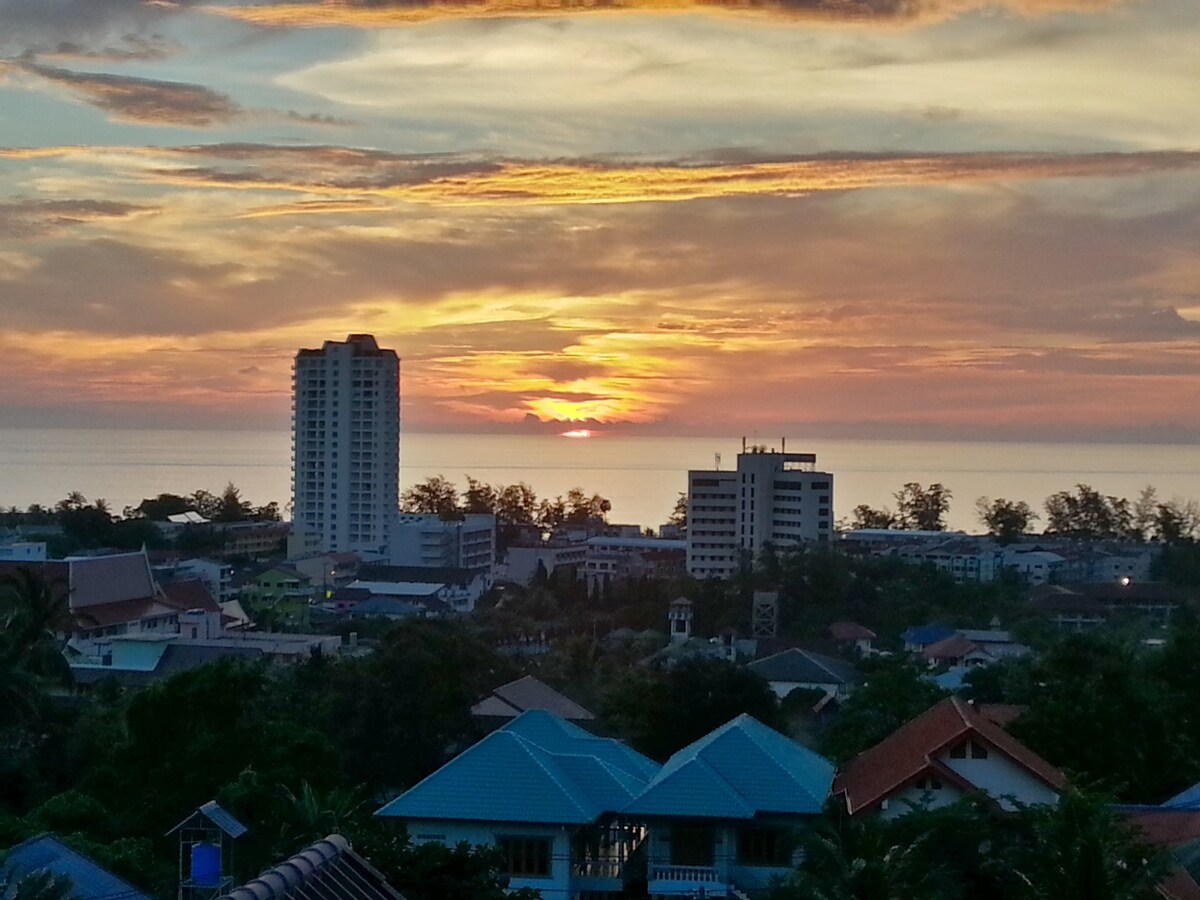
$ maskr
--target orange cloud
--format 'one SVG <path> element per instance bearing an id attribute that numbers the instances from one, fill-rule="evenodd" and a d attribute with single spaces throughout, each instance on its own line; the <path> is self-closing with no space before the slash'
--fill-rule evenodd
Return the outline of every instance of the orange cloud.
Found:
<path id="1" fill-rule="evenodd" d="M 326 196 L 377 196 L 442 205 L 597 204 L 678 201 L 745 196 L 799 196 L 811 193 L 940 184 L 1016 181 L 1052 178 L 1120 177 L 1186 170 L 1200 166 L 1200 151 L 1077 154 L 1005 153 L 828 156 L 728 163 L 645 163 L 593 160 L 550 162 L 481 159 L 477 157 L 394 155 L 327 147 L 294 148 L 245 145 L 217 145 L 164 152 L 226 159 L 227 166 L 159 167 L 151 175 L 174 184 L 228 189 L 293 191 Z"/>
<path id="2" fill-rule="evenodd" d="M 205 11 L 266 27 L 298 28 L 317 27 L 400 27 L 450 19 L 464 19 L 613 14 L 636 12 L 669 13 L 704 13 L 770 17 L 774 19 L 808 24 L 909 25 L 943 21 L 975 10 L 998 9 L 1032 16 L 1062 11 L 1095 12 L 1119 4 L 1124 0 L 434 0 L 382 3 L 363 0 L 318 0 L 309 3 L 299 2 L 235 6 L 206 6 Z"/>

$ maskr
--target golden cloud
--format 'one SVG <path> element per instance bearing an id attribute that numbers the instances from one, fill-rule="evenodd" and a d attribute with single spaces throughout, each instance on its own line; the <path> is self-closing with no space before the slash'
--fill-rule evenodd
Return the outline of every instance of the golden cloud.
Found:
<path id="1" fill-rule="evenodd" d="M 229 189 L 290 191 L 325 196 L 372 196 L 447 206 L 574 205 L 680 201 L 749 196 L 802 196 L 810 193 L 930 185 L 1014 181 L 1054 178 L 1125 177 L 1186 170 L 1200 166 L 1200 151 L 1079 154 L 993 153 L 892 156 L 827 156 L 770 161 L 702 164 L 680 163 L 643 164 L 587 160 L 552 162 L 471 159 L 442 156 L 405 157 L 383 154 L 353 155 L 344 148 L 260 148 L 256 155 L 237 144 L 235 159 L 247 166 L 159 167 L 151 175 L 175 184 Z M 224 155 L 222 147 L 180 148 L 179 153 Z M 338 167 L 329 166 L 330 153 L 340 150 Z"/>

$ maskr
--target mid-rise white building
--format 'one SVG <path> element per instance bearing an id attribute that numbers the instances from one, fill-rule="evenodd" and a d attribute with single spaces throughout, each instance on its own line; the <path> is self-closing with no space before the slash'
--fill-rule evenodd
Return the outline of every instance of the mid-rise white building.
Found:
<path id="1" fill-rule="evenodd" d="M 496 516 L 491 514 L 467 514 L 460 520 L 444 521 L 436 514 L 400 514 L 395 521 L 389 543 L 388 560 L 392 566 L 448 567 L 491 574 L 495 561 L 496 533 Z"/>
<path id="2" fill-rule="evenodd" d="M 829 541 L 832 533 L 833 474 L 816 470 L 816 454 L 782 452 L 754 446 L 738 455 L 736 471 L 694 470 L 688 472 L 687 571 L 695 577 L 729 577 L 736 572 L 744 554 L 755 559 L 766 543 L 779 547 L 793 546 L 805 541 Z"/>
<path id="3" fill-rule="evenodd" d="M 293 429 L 293 527 L 305 552 L 351 551 L 372 559 L 386 556 L 392 527 L 398 508 L 400 409 L 399 404 L 399 358 L 393 350 L 381 349 L 372 335 L 352 333 L 345 342 L 326 341 L 320 350 L 301 349 L 295 359 Z"/>

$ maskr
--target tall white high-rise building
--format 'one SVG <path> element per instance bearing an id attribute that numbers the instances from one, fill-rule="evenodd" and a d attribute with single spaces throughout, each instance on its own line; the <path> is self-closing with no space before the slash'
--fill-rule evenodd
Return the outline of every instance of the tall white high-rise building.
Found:
<path id="1" fill-rule="evenodd" d="M 399 402 L 399 359 L 394 350 L 381 349 L 371 334 L 351 334 L 345 342 L 326 341 L 320 350 L 300 349 L 295 358 L 293 381 L 293 546 L 306 552 L 350 551 L 373 557 L 386 555 L 392 526 L 398 510 L 400 409 Z"/>
<path id="2" fill-rule="evenodd" d="M 755 560 L 767 542 L 777 547 L 793 546 L 804 541 L 829 541 L 832 529 L 833 474 L 816 470 L 816 454 L 779 452 L 756 446 L 738 455 L 736 471 L 694 470 L 688 472 L 687 571 L 694 576 L 724 578 L 735 574 L 744 556 Z"/>

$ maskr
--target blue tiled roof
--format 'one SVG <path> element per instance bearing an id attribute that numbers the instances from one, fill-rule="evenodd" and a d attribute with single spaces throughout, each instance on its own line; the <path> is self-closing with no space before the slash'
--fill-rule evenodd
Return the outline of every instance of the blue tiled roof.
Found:
<path id="1" fill-rule="evenodd" d="M 660 770 L 660 765 L 616 740 L 598 737 L 552 713 L 542 710 L 530 710 L 505 725 L 502 730 L 519 735 L 541 746 L 551 753 L 592 755 L 644 782 L 655 775 Z"/>
<path id="2" fill-rule="evenodd" d="M 87 857 L 71 849 L 51 835 L 41 835 L 9 849 L 3 867 L 5 874 L 15 879 L 40 871 L 48 871 L 55 875 L 67 876 L 72 882 L 71 898 L 78 900 L 150 900 L 147 896 L 126 882 L 101 867 Z"/>
<path id="3" fill-rule="evenodd" d="M 817 814 L 822 810 L 832 785 L 835 766 L 829 761 L 744 714 L 676 753 L 624 812 L 634 815 L 711 818 L 746 819 L 761 814 Z"/>
<path id="4" fill-rule="evenodd" d="M 529 711 L 476 744 L 375 813 L 384 817 L 561 824 L 587 824 L 596 821 L 603 813 L 620 811 L 642 788 L 658 766 L 613 740 L 597 738 L 545 711 Z"/>

